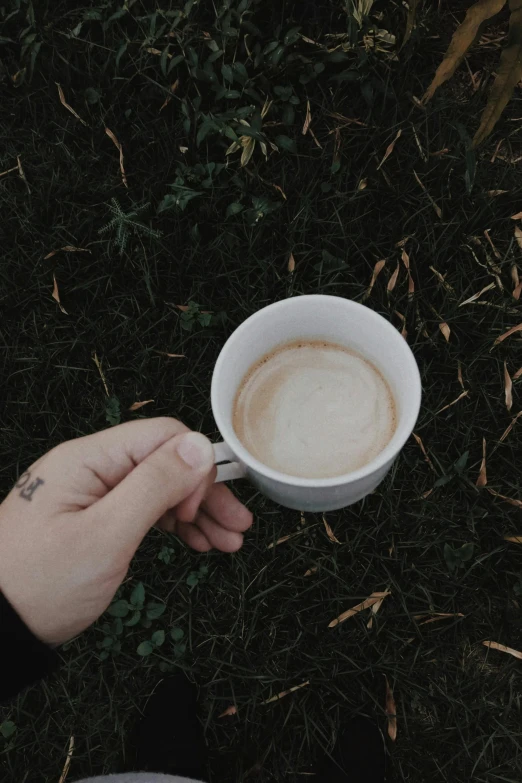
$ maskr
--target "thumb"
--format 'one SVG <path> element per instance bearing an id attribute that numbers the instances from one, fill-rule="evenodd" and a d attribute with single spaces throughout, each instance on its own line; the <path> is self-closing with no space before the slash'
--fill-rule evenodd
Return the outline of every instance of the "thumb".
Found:
<path id="1" fill-rule="evenodd" d="M 191 431 L 173 436 L 151 453 L 141 462 L 119 483 L 101 499 L 88 508 L 86 512 L 96 517 L 110 533 L 111 539 L 123 547 L 127 544 L 137 547 L 146 533 L 166 511 L 176 506 L 192 493 L 213 468 L 214 454 L 210 441 L 200 433 Z"/>

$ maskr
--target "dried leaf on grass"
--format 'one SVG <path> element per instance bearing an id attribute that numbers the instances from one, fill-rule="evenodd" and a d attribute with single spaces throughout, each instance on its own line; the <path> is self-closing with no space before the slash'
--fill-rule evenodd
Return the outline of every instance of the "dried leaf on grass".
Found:
<path id="1" fill-rule="evenodd" d="M 396 285 L 399 273 L 400 265 L 397 261 L 397 265 L 395 270 L 389 280 L 387 286 L 387 291 L 391 293 L 394 289 Z"/>
<path id="2" fill-rule="evenodd" d="M 306 113 L 305 119 L 302 130 L 302 135 L 306 135 L 310 127 L 312 116 L 311 118 L 310 102 L 311 101 L 307 100 Z"/>
<path id="3" fill-rule="evenodd" d="M 166 97 L 159 111 L 161 112 L 171 101 L 172 100 L 172 96 L 176 91 L 179 85 L 179 79 L 176 79 L 174 83 L 171 84 L 170 91 L 171 94 L 166 96 Z"/>
<path id="4" fill-rule="evenodd" d="M 495 287 L 495 283 L 492 282 L 478 292 L 459 304 L 458 306 L 460 307 L 473 302 L 480 298 L 481 295 Z"/>
<path id="5" fill-rule="evenodd" d="M 430 270 L 434 273 L 437 278 L 442 284 L 450 293 L 455 294 L 455 290 L 446 280 L 446 275 L 442 275 L 434 266 L 429 266 Z"/>
<path id="6" fill-rule="evenodd" d="M 112 140 L 119 152 L 119 162 L 122 179 L 124 186 L 128 188 L 128 184 L 126 175 L 124 167 L 124 161 L 123 150 L 122 146 L 113 132 L 107 126 L 105 130 L 106 135 Z"/>
<path id="7" fill-rule="evenodd" d="M 412 618 L 421 625 L 429 624 L 451 618 L 458 617 L 465 617 L 464 614 L 459 612 L 455 613 L 448 613 L 432 612 L 416 615 Z"/>
<path id="8" fill-rule="evenodd" d="M 513 499 L 501 494 L 494 490 L 488 487 L 487 491 L 494 496 L 518 508 L 522 508 L 522 500 Z"/>
<path id="9" fill-rule="evenodd" d="M 386 149 L 385 153 L 381 161 L 377 167 L 377 170 L 379 170 L 392 153 L 396 144 L 402 133 L 401 128 L 397 132 L 395 137 Z"/>
<path id="10" fill-rule="evenodd" d="M 486 440 L 483 436 L 482 459 L 478 479 L 477 477 L 476 486 L 479 488 L 485 487 L 487 483 L 486 462 Z"/>
<path id="11" fill-rule="evenodd" d="M 240 136 L 240 143 L 243 148 L 240 160 L 241 167 L 246 166 L 249 162 L 253 154 L 255 146 L 255 140 L 253 137 L 245 136 Z"/>
<path id="12" fill-rule="evenodd" d="M 411 274 L 410 267 L 410 258 L 408 254 L 403 247 L 401 254 L 401 259 L 407 271 L 408 279 L 408 296 L 411 298 L 415 290 L 415 286 L 414 281 Z"/>
<path id="13" fill-rule="evenodd" d="M 503 652 L 513 656 L 518 659 L 522 660 L 522 652 L 502 644 L 492 641 L 483 641 L 482 644 L 488 648 Z"/>
<path id="14" fill-rule="evenodd" d="M 404 36 L 402 41 L 401 48 L 403 48 L 409 39 L 413 30 L 419 0 L 409 0 L 408 7 L 408 11 L 406 23 Z"/>
<path id="15" fill-rule="evenodd" d="M 506 360 L 504 363 L 504 375 L 505 397 L 505 402 L 507 410 L 510 411 L 512 407 L 513 403 L 512 388 L 513 384 L 508 370 Z"/>
<path id="16" fill-rule="evenodd" d="M 31 194 L 31 189 L 27 180 L 22 164 L 20 156 L 17 156 L 17 166 L 20 178 L 21 178 L 26 186 L 28 193 Z"/>
<path id="17" fill-rule="evenodd" d="M 487 104 L 482 114 L 479 127 L 472 141 L 472 146 L 476 147 L 486 139 L 490 134 L 512 96 L 515 87 L 522 78 L 522 3 L 518 0 L 508 0 L 510 15 L 507 43 L 501 52 L 500 61 L 493 84 L 489 93 Z M 502 7 L 506 3 L 499 0 L 490 0 L 487 4 L 492 8 L 498 6 Z"/>
<path id="18" fill-rule="evenodd" d="M 510 192 L 507 190 L 497 189 L 495 190 L 488 190 L 487 193 L 488 197 L 492 198 L 497 197 L 504 194 Z"/>
<path id="19" fill-rule="evenodd" d="M 128 409 L 130 412 L 135 411 L 150 403 L 154 403 L 154 399 L 148 399 L 150 400 L 141 401 L 137 401 L 132 404 Z"/>
<path id="20" fill-rule="evenodd" d="M 441 413 L 454 405 L 463 398 L 469 395 L 469 390 L 465 390 L 454 400 L 436 412 L 435 415 L 437 415 Z"/>
<path id="21" fill-rule="evenodd" d="M 426 187 L 422 182 L 416 172 L 413 170 L 414 177 L 419 185 L 426 195 L 439 219 L 442 219 L 442 211 L 429 193 Z"/>
<path id="22" fill-rule="evenodd" d="M 511 219 L 514 220 L 522 220 L 522 211 L 511 216 Z"/>
<path id="23" fill-rule="evenodd" d="M 403 325 L 401 331 L 401 336 L 405 339 L 407 339 L 407 335 L 408 335 L 406 327 L 406 318 L 403 314 L 396 310 L 394 312 L 400 319 Z"/>
<path id="24" fill-rule="evenodd" d="M 512 294 L 513 298 L 518 301 L 520 297 L 522 289 L 522 283 L 520 280 L 519 275 L 518 268 L 516 264 L 512 264 L 511 271 L 511 276 L 514 287 Z"/>
<path id="25" fill-rule="evenodd" d="M 463 379 L 461 362 L 459 360 L 458 365 L 458 372 L 457 374 L 459 383 L 464 390 L 464 383 Z"/>
<path id="26" fill-rule="evenodd" d="M 62 88 L 60 84 L 56 83 L 58 90 L 59 97 L 60 101 L 65 108 L 76 118 L 85 126 L 87 126 L 87 124 L 71 106 L 67 102 Z"/>
<path id="27" fill-rule="evenodd" d="M 504 540 L 508 542 L 520 544 L 522 544 L 522 535 L 516 535 L 514 536 L 504 536 Z"/>
<path id="28" fill-rule="evenodd" d="M 384 599 L 380 599 L 380 600 L 373 604 L 370 609 L 371 613 L 370 619 L 369 619 L 366 627 L 369 629 L 373 628 L 374 620 L 374 616 L 377 614 L 383 603 Z"/>
<path id="29" fill-rule="evenodd" d="M 93 360 L 97 368 L 101 378 L 104 388 L 105 392 L 108 397 L 110 396 L 107 382 L 104 374 L 102 368 L 101 361 L 98 359 L 96 351 L 93 355 Z"/>
<path id="30" fill-rule="evenodd" d="M 520 377 L 522 376 L 522 367 L 518 369 L 513 376 L 513 380 L 515 381 L 516 380 Z"/>
<path id="31" fill-rule="evenodd" d="M 70 737 L 68 749 L 63 769 L 60 777 L 58 783 L 65 783 L 69 770 L 74 750 L 75 744 L 74 735 L 71 735 Z"/>
<path id="32" fill-rule="evenodd" d="M 92 252 L 86 248 L 76 247 L 71 245 L 67 245 L 60 248 L 51 251 L 45 256 L 43 260 L 47 260 L 56 255 L 59 251 L 70 252 Z"/>
<path id="33" fill-rule="evenodd" d="M 507 437 L 513 428 L 517 421 L 520 416 L 522 416 L 522 410 L 516 414 L 516 415 L 511 422 L 504 432 L 499 440 L 499 443 L 503 442 Z M 515 374 L 514 379 L 518 376 L 516 375 Z"/>
<path id="34" fill-rule="evenodd" d="M 0 173 L 0 177 L 2 177 L 14 171 L 18 171 L 18 166 L 14 166 L 14 167 L 8 169 Z"/>
<path id="35" fill-rule="evenodd" d="M 301 535 L 306 532 L 316 525 L 309 526 L 309 527 L 284 536 L 278 539 L 274 542 L 271 542 L 267 547 L 267 549 L 271 549 L 293 538 Z"/>
<path id="36" fill-rule="evenodd" d="M 414 431 L 412 435 L 421 449 L 426 461 L 432 470 L 436 473 L 436 471 L 432 462 L 428 455 L 422 440 Z"/>
<path id="37" fill-rule="evenodd" d="M 307 681 L 283 691 L 276 695 L 264 701 L 260 703 L 264 705 L 275 702 L 296 691 L 310 684 L 310 681 Z"/>
<path id="38" fill-rule="evenodd" d="M 514 231 L 514 235 L 517 243 L 520 249 L 522 249 L 522 231 L 519 226 L 515 226 Z"/>
<path id="39" fill-rule="evenodd" d="M 160 355 L 167 356 L 165 357 L 172 358 L 186 358 L 185 355 L 175 353 L 171 353 L 163 351 L 155 350 L 154 352 Z"/>
<path id="40" fill-rule="evenodd" d="M 439 324 L 439 328 L 441 332 L 445 338 L 448 343 L 450 338 L 451 332 L 451 330 L 449 326 L 446 322 L 442 322 Z"/>
<path id="41" fill-rule="evenodd" d="M 218 718 L 222 718 L 230 716 L 236 715 L 238 711 L 236 706 L 235 705 L 231 705 L 222 712 L 218 717 Z"/>
<path id="42" fill-rule="evenodd" d="M 386 259 L 381 260 L 377 261 L 374 267 L 371 279 L 368 287 L 363 297 L 363 301 L 367 299 L 370 295 L 372 291 L 376 281 L 380 273 L 386 264 Z"/>
<path id="43" fill-rule="evenodd" d="M 494 244 L 493 241 L 490 236 L 489 229 L 485 229 L 483 233 L 491 248 L 496 259 L 500 261 L 502 257 L 500 253 Z M 498 267 L 495 268 L 498 269 Z"/>
<path id="44" fill-rule="evenodd" d="M 522 330 L 522 323 L 521 323 L 511 328 L 504 333 L 495 340 L 494 345 L 495 346 L 500 343 L 512 335 Z"/>
<path id="45" fill-rule="evenodd" d="M 53 286 L 52 297 L 57 303 L 62 313 L 67 314 L 67 312 L 61 303 L 60 298 L 58 286 L 56 277 L 53 273 Z"/>
<path id="46" fill-rule="evenodd" d="M 479 37 L 483 23 L 501 11 L 507 0 L 479 0 L 467 10 L 465 18 L 454 33 L 443 59 L 438 68 L 432 81 L 422 99 L 423 104 L 427 103 L 433 96 L 438 88 L 452 76 L 463 59 L 469 49 Z"/>
<path id="47" fill-rule="evenodd" d="M 295 259 L 292 252 L 291 251 L 289 258 L 287 268 L 288 268 L 288 272 L 291 274 L 294 272 L 296 264 Z"/>
<path id="48" fill-rule="evenodd" d="M 316 567 L 312 567 L 305 572 L 303 576 L 306 577 L 308 577 L 312 575 L 317 572 L 318 568 Z"/>
<path id="49" fill-rule="evenodd" d="M 329 628 L 335 627 L 356 614 L 370 607 L 374 604 L 390 595 L 390 591 L 382 591 L 380 592 L 374 592 L 366 599 L 352 608 L 342 613 L 328 624 Z"/>
<path id="50" fill-rule="evenodd" d="M 385 707 L 387 718 L 387 727 L 388 735 L 392 741 L 395 741 L 397 736 L 397 727 L 396 704 L 394 698 L 393 691 L 388 681 L 388 677 L 385 677 L 386 683 L 386 694 Z"/>
<path id="51" fill-rule="evenodd" d="M 325 529 L 325 530 L 329 539 L 332 543 L 340 544 L 341 543 L 337 538 L 334 533 L 331 527 L 327 521 L 324 514 L 323 515 L 322 517 Z"/>

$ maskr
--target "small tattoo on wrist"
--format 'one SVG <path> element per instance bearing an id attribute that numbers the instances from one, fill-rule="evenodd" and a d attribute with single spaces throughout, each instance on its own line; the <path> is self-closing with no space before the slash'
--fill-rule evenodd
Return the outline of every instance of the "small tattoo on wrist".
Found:
<path id="1" fill-rule="evenodd" d="M 25 471 L 19 478 L 14 487 L 20 489 L 19 496 L 31 502 L 33 495 L 38 488 L 45 483 L 44 480 L 38 477 L 32 480 L 32 475 L 30 471 Z"/>

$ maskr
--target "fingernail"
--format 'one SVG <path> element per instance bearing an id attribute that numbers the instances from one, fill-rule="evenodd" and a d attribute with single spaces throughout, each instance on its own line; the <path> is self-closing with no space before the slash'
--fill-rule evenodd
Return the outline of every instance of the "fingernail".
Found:
<path id="1" fill-rule="evenodd" d="M 183 435 L 178 439 L 177 448 L 178 454 L 185 463 L 192 469 L 200 469 L 211 466 L 213 462 L 213 453 L 211 444 L 205 436 L 197 432 L 190 432 Z"/>

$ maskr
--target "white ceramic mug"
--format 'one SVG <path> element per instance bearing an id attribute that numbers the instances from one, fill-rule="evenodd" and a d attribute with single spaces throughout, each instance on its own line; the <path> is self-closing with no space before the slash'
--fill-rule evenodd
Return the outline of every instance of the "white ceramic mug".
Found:
<path id="1" fill-rule="evenodd" d="M 213 414 L 224 442 L 215 446 L 216 463 L 229 462 L 218 466 L 218 481 L 246 477 L 265 495 L 284 506 L 303 511 L 330 511 L 353 504 L 372 492 L 382 480 L 413 430 L 418 415 L 421 398 L 421 383 L 418 367 L 408 344 L 394 327 L 380 315 L 365 306 L 341 297 L 322 295 L 302 295 L 272 304 L 253 314 L 236 329 L 222 348 L 213 373 L 211 395 Z M 394 395 L 398 415 L 396 431 L 387 446 L 370 462 L 361 468 L 343 475 L 319 479 L 295 477 L 275 470 L 263 464 L 248 452 L 236 435 L 232 425 L 233 405 L 241 381 L 253 364 L 265 354 L 288 342 L 307 339 L 330 341 L 355 350 L 374 363 L 387 379 Z"/>

